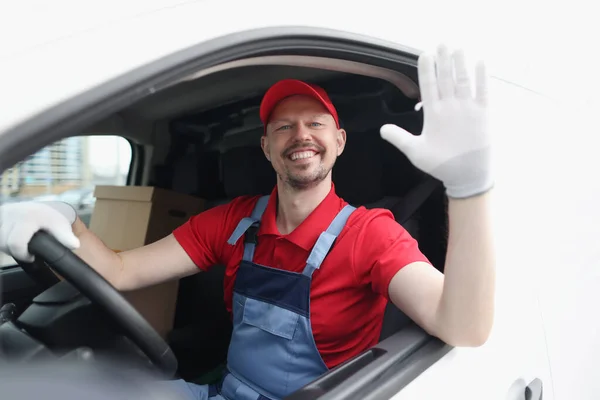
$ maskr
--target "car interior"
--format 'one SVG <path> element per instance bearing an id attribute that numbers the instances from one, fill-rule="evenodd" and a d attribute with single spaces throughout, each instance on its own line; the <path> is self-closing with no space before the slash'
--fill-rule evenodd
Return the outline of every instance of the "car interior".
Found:
<path id="1" fill-rule="evenodd" d="M 408 95 L 396 85 L 386 80 L 352 73 L 289 65 L 251 65 L 219 71 L 196 79 L 185 80 L 157 92 L 98 122 L 80 134 L 123 134 L 135 148 L 129 184 L 141 184 L 164 188 L 205 199 L 205 209 L 223 204 L 240 195 L 270 194 L 275 182 L 275 173 L 259 147 L 263 129 L 257 113 L 263 92 L 273 83 L 282 78 L 298 78 L 318 84 L 328 92 L 339 114 L 342 127 L 347 131 L 347 146 L 333 168 L 333 179 L 338 195 L 355 206 L 388 208 L 418 242 L 421 250 L 439 270 L 443 270 L 447 240 L 446 200 L 442 186 L 415 168 L 401 152 L 380 137 L 379 128 L 386 123 L 394 123 L 415 134 L 419 134 L 422 126 L 422 112 L 414 109 L 418 99 Z M 223 266 L 214 266 L 209 272 L 196 274 L 180 281 L 174 325 L 166 340 L 178 360 L 177 376 L 187 380 L 202 383 L 215 381 L 224 366 L 232 327 L 223 299 Z M 391 303 L 386 311 L 380 336 L 382 341 L 414 324 Z M 86 336 L 92 328 L 83 328 L 80 312 L 67 320 L 61 319 L 59 330 L 64 334 Z M 93 348 L 94 344 L 82 339 L 73 342 Z M 53 322 L 47 321 L 43 331 Z"/>
<path id="2" fill-rule="evenodd" d="M 257 78 L 266 77 L 251 96 L 245 96 L 213 109 L 188 112 L 170 120 L 172 146 L 164 164 L 155 166 L 155 185 L 205 198 L 207 208 L 227 202 L 238 195 L 268 195 L 275 184 L 275 173 L 259 146 L 263 128 L 257 115 L 261 94 L 271 82 L 284 77 L 295 77 L 319 84 L 328 92 L 339 113 L 342 127 L 347 131 L 347 146 L 334 167 L 332 174 L 337 194 L 355 206 L 389 208 L 399 219 L 407 194 L 429 179 L 419 171 L 392 145 L 381 139 L 378 128 L 383 124 L 392 122 L 417 135 L 421 130 L 422 112 L 414 111 L 415 102 L 403 96 L 401 91 L 391 84 L 382 80 L 350 74 L 324 74 L 309 69 L 288 67 L 261 68 L 260 72 L 254 67 L 245 67 L 240 71 L 232 70 L 222 74 L 236 73 Z M 223 303 L 222 282 L 224 271 L 222 266 L 215 266 L 207 273 L 197 274 L 181 280 L 174 331 L 170 335 L 170 344 L 177 356 L 182 377 L 186 379 L 196 379 L 217 367 L 224 361 L 231 331 L 230 320 Z M 419 242 L 421 249 L 436 266 L 443 265 L 445 253 L 444 195 L 439 187 L 403 225 Z M 382 339 L 402 328 L 405 318 L 389 309 L 381 333 Z M 183 86 L 173 91 L 185 90 Z"/>

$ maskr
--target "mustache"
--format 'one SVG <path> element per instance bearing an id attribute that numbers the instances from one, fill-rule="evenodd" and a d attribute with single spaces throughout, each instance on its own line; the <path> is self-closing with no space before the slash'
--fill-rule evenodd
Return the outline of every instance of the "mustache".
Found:
<path id="1" fill-rule="evenodd" d="M 289 147 L 282 153 L 284 157 L 288 156 L 292 153 L 299 150 L 313 150 L 319 153 L 323 153 L 325 150 L 325 148 L 315 143 L 308 143 L 304 142 L 306 143 L 298 143 L 294 144 Z"/>

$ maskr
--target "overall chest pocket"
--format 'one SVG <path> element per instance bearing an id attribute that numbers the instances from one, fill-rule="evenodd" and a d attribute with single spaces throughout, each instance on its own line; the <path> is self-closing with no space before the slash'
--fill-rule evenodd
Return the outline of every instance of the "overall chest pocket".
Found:
<path id="1" fill-rule="evenodd" d="M 247 324 L 274 335 L 285 339 L 292 340 L 297 329 L 299 317 L 297 313 L 291 311 L 269 303 L 263 302 L 250 298 L 246 298 L 243 312 L 242 323 Z"/>

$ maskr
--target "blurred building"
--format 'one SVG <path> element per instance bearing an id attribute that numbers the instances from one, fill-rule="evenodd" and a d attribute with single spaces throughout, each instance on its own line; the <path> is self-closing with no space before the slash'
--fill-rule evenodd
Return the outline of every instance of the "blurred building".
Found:
<path id="1" fill-rule="evenodd" d="M 50 145 L 30 156 L 26 160 L 7 170 L 0 177 L 0 198 L 12 196 L 25 197 L 49 194 L 58 194 L 70 189 L 85 187 L 91 184 L 92 174 L 88 160 L 89 148 L 89 137 L 82 136 L 67 138 Z"/>

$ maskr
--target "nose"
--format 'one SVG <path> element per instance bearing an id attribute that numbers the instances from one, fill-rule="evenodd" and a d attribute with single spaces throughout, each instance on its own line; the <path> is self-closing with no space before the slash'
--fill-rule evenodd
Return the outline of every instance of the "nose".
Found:
<path id="1" fill-rule="evenodd" d="M 303 123 L 300 122 L 296 124 L 296 128 L 294 131 L 294 140 L 297 141 L 305 141 L 310 139 L 311 137 L 311 133 L 309 128 Z"/>

